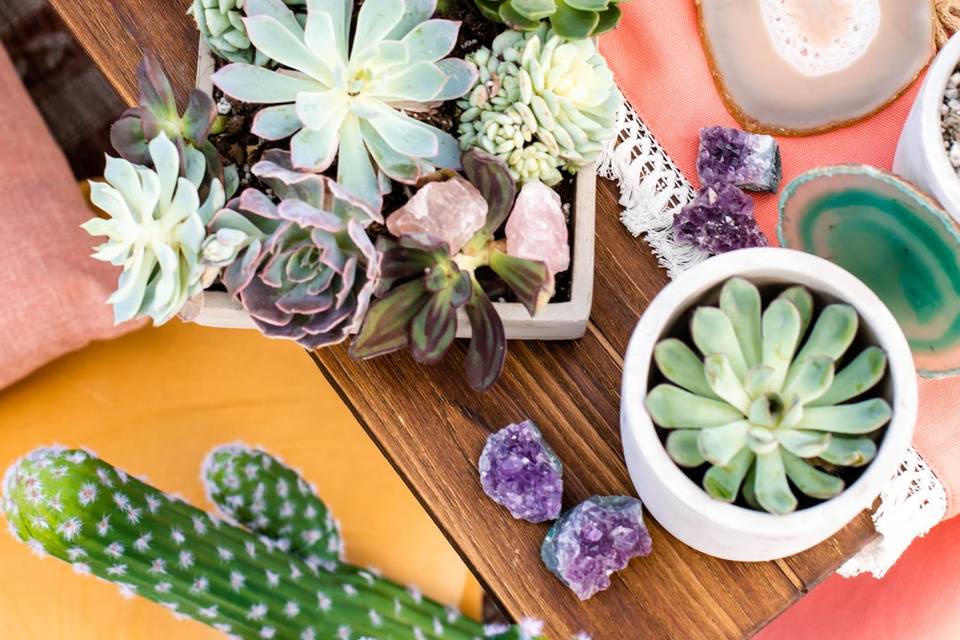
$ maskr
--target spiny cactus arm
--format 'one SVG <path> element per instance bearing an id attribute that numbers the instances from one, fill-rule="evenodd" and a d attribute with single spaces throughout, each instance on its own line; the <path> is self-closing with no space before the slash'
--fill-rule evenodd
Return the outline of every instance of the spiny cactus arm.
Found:
<path id="1" fill-rule="evenodd" d="M 839 404 L 855 397 L 871 389 L 882 379 L 886 372 L 886 354 L 878 347 L 873 346 L 866 349 L 836 375 L 832 384 L 827 392 L 823 395 L 809 403 L 809 406 L 829 406 Z"/>
<path id="2" fill-rule="evenodd" d="M 759 291 L 756 286 L 742 278 L 731 278 L 722 288 L 719 302 L 720 308 L 731 320 L 748 369 L 762 362 L 761 317 L 761 299 Z"/>
<path id="3" fill-rule="evenodd" d="M 332 569 L 343 556 L 343 543 L 339 525 L 313 487 L 294 470 L 266 452 L 240 444 L 227 444 L 215 448 L 206 457 L 201 469 L 201 478 L 209 500 L 215 504 L 221 512 L 247 529 L 275 540 L 280 549 L 297 556 L 312 566 Z"/>
<path id="4" fill-rule="evenodd" d="M 257 536 L 219 520 L 124 473 L 84 451 L 54 448 L 37 450 L 15 464 L 5 476 L 2 506 L 14 534 L 39 554 L 48 554 L 74 564 L 78 573 L 92 573 L 119 586 L 124 596 L 140 595 L 239 638 L 359 639 L 363 637 L 402 640 L 472 640 L 483 635 L 481 625 L 464 618 L 438 619 L 423 608 L 420 596 L 400 590 L 371 574 L 358 571 L 316 571 L 301 560 L 280 551 L 272 540 Z"/>

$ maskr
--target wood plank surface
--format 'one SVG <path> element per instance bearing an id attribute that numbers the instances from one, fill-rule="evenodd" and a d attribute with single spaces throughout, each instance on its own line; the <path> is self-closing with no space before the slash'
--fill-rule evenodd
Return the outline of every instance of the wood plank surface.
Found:
<path id="1" fill-rule="evenodd" d="M 616 188 L 607 181 L 598 183 L 597 242 L 594 312 L 585 338 L 564 343 L 513 342 L 502 379 L 489 394 L 479 395 L 468 389 L 459 372 L 465 346 L 457 345 L 444 363 L 434 367 L 418 366 L 404 352 L 369 362 L 352 362 L 343 346 L 312 353 L 314 360 L 495 599 L 514 618 L 533 616 L 546 620 L 549 638 L 564 640 L 582 629 L 598 640 L 737 638 L 749 636 L 823 578 L 875 535 L 864 514 L 834 538 L 805 553 L 783 561 L 767 563 L 732 563 L 711 558 L 684 546 L 651 521 L 655 552 L 616 576 L 611 589 L 582 604 L 542 566 L 538 550 L 548 526 L 516 522 L 481 493 L 475 465 L 487 434 L 512 421 L 534 418 L 565 464 L 565 508 L 593 494 L 633 494 L 633 489 L 622 458 L 619 435 L 619 407 L 622 354 L 636 320 L 667 280 L 644 241 L 631 237 L 620 224 Z M 160 57 L 181 97 L 191 85 L 197 37 L 184 0 L 50 0 L 126 102 L 136 99 L 135 68 L 144 49 Z"/>

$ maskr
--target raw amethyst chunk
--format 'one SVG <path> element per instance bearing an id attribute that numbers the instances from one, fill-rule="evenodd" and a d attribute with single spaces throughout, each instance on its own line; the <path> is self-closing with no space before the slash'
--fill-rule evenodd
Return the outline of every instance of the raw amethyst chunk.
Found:
<path id="1" fill-rule="evenodd" d="M 482 488 L 489 497 L 509 510 L 513 517 L 537 523 L 556 519 L 560 515 L 562 492 L 562 463 L 543 438 L 534 422 L 528 420 L 517 424 L 512 424 L 490 435 L 478 463 Z"/>
<path id="2" fill-rule="evenodd" d="M 547 567 L 583 601 L 610 586 L 610 575 L 626 567 L 633 557 L 649 555 L 652 549 L 652 540 L 643 522 L 641 502 L 635 498 L 623 496 L 594 496 L 563 514 L 548 532 L 541 549 L 541 558 Z"/>
<path id="3" fill-rule="evenodd" d="M 677 239 L 694 245 L 711 254 L 718 254 L 743 248 L 768 246 L 768 241 L 759 228 L 753 215 L 754 208 L 752 199 L 739 188 L 731 184 L 718 183 L 701 190 L 695 199 L 684 207 L 674 218 L 673 227 Z"/>
<path id="4" fill-rule="evenodd" d="M 782 171 L 780 149 L 775 139 L 771 136 L 748 133 L 737 129 L 715 126 L 703 128 L 700 133 L 700 144 L 697 165 L 701 186 L 719 183 L 732 184 L 746 190 L 764 192 L 776 192 L 781 181 Z"/>

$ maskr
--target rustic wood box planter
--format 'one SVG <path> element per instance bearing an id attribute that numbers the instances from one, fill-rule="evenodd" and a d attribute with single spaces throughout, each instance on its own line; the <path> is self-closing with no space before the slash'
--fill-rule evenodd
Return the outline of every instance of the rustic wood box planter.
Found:
<path id="1" fill-rule="evenodd" d="M 501 318 L 508 339 L 553 340 L 577 339 L 583 336 L 591 312 L 593 291 L 596 193 L 596 173 L 593 166 L 583 167 L 577 176 L 575 198 L 573 204 L 573 240 L 570 273 L 572 279 L 570 301 L 549 303 L 536 317 L 531 317 L 523 305 L 519 303 L 494 302 L 494 306 Z M 192 321 L 200 325 L 223 328 L 254 329 L 255 325 L 238 302 L 227 293 L 220 291 L 204 291 L 202 309 Z M 211 76 L 215 70 L 215 61 L 202 39 L 199 48 L 196 85 L 207 92 L 212 92 Z M 472 330 L 462 309 L 458 318 L 458 338 L 470 337 Z"/>

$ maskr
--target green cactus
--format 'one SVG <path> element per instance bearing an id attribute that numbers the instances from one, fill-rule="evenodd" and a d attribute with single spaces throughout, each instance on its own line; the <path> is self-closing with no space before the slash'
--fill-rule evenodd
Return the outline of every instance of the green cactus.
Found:
<path id="1" fill-rule="evenodd" d="M 688 345 L 673 337 L 656 345 L 654 358 L 661 374 L 672 384 L 660 384 L 648 393 L 645 404 L 655 424 L 670 431 L 665 444 L 670 457 L 681 467 L 694 468 L 709 464 L 703 479 L 704 490 L 715 499 L 734 503 L 740 494 L 749 506 L 776 514 L 793 512 L 799 504 L 789 484 L 811 498 L 826 500 L 844 491 L 844 481 L 832 472 L 838 467 L 866 466 L 876 455 L 879 430 L 890 421 L 892 411 L 883 398 L 862 396 L 880 382 L 886 372 L 886 355 L 873 345 L 854 358 L 841 361 L 856 337 L 859 319 L 851 305 L 835 304 L 824 307 L 799 351 L 815 310 L 814 299 L 803 286 L 785 290 L 763 310 L 759 289 L 742 278 L 732 278 L 723 286 L 718 307 L 698 307 L 690 324 L 693 342 L 704 357 L 702 361 Z M 840 405 L 857 397 L 858 402 Z"/>
<path id="2" fill-rule="evenodd" d="M 92 574 L 117 585 L 123 597 L 140 595 L 237 638 L 424 640 L 445 638 L 471 640 L 484 636 L 484 626 L 374 573 L 339 562 L 339 532 L 322 503 L 296 473 L 262 452 L 231 446 L 214 450 L 204 467 L 208 490 L 231 517 L 252 526 L 249 530 L 227 523 L 116 469 L 87 451 L 52 448 L 37 449 L 11 467 L 4 478 L 2 506 L 13 534 L 40 556 L 50 555 L 70 563 L 78 574 Z M 533 637 L 520 625 L 493 636 L 501 640 L 528 640 Z M 243 496 L 243 504 L 230 496 Z"/>

